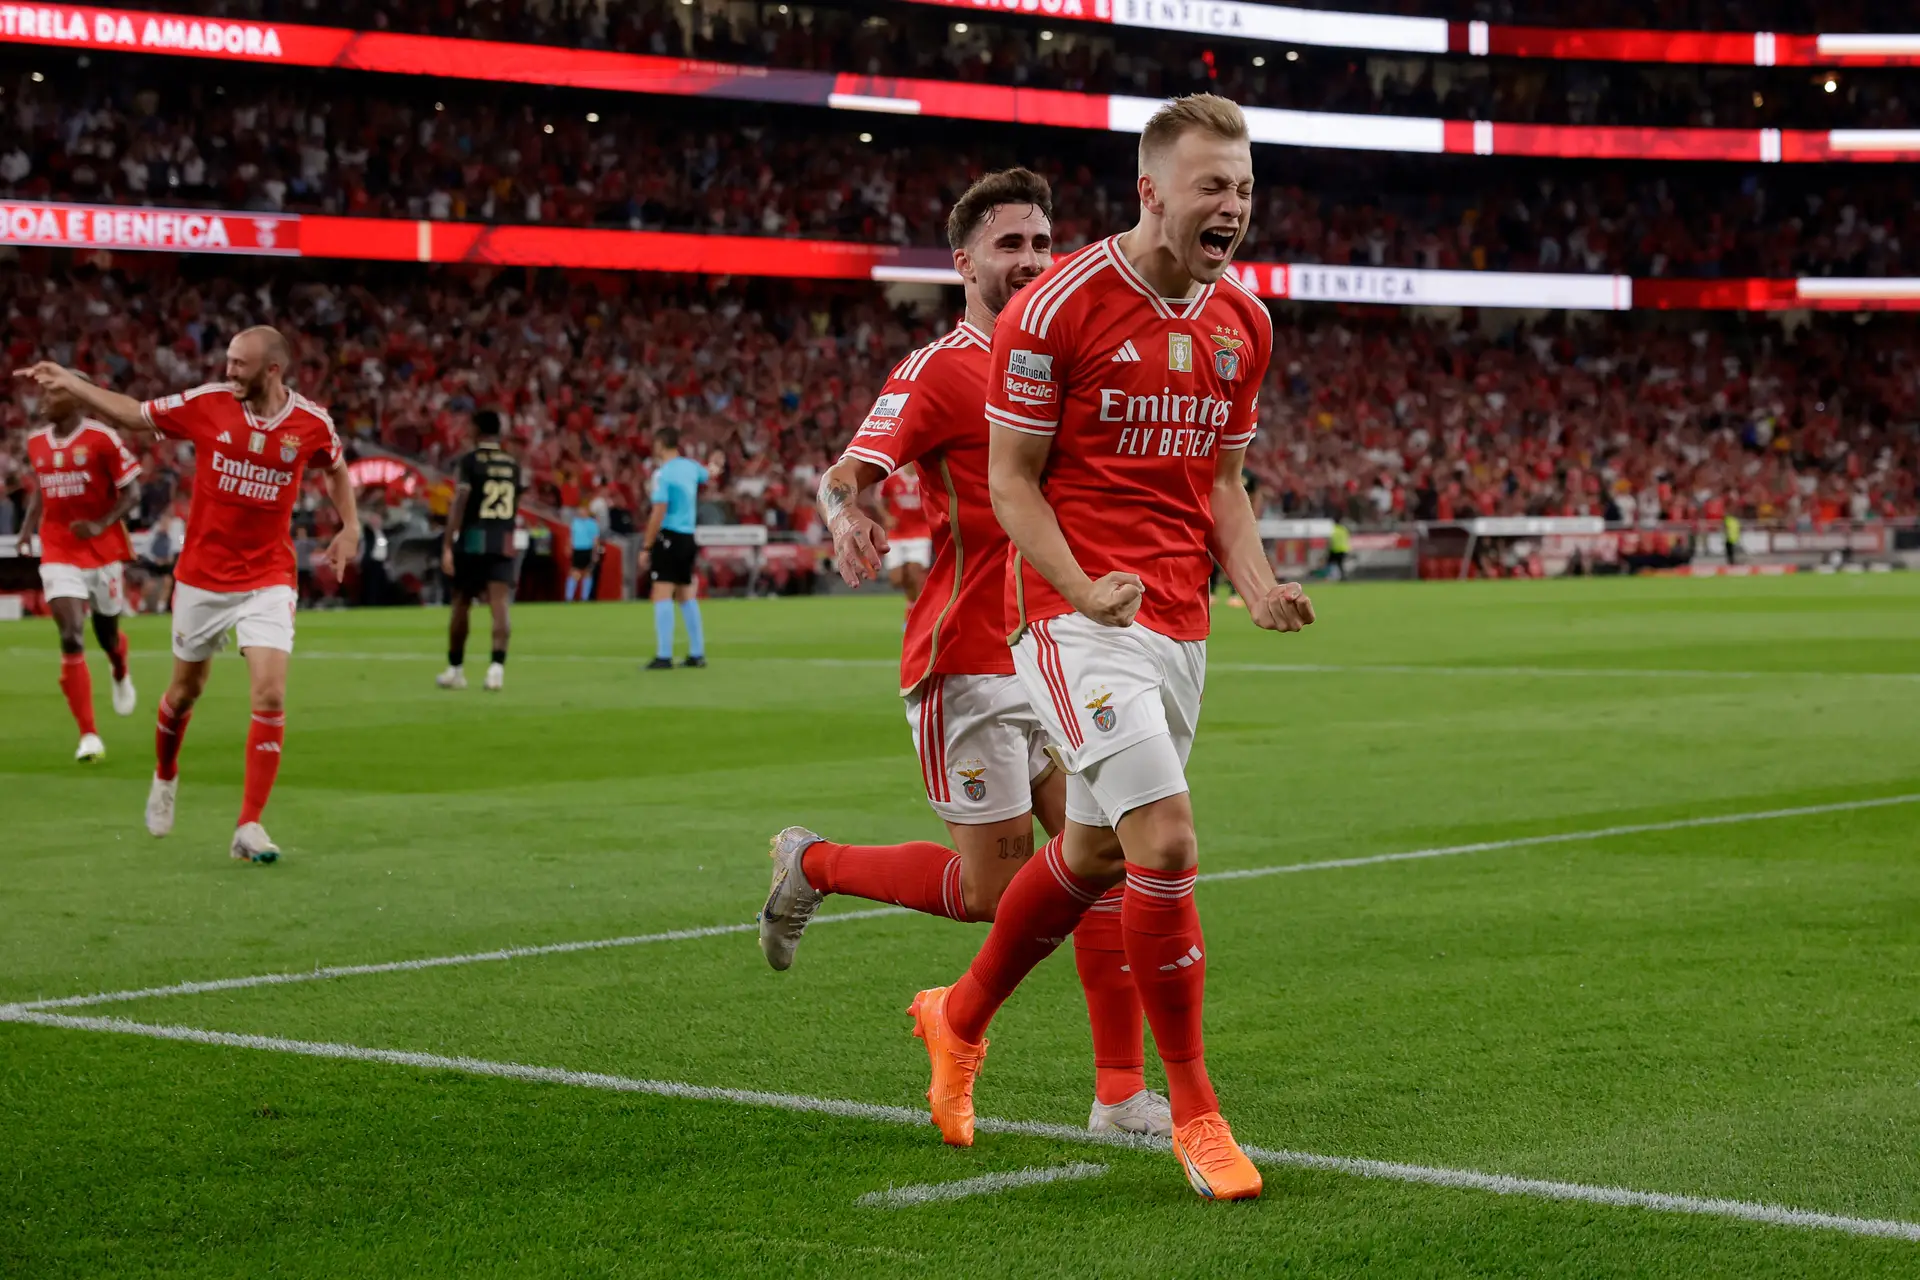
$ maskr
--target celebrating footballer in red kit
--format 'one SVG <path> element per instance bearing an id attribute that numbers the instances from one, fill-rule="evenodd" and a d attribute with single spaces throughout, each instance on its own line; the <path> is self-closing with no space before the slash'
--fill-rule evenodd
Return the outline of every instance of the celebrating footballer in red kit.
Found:
<path id="1" fill-rule="evenodd" d="M 30 434 L 26 455 L 37 482 L 20 529 L 23 541 L 38 535 L 43 594 L 58 628 L 62 659 L 60 684 L 80 734 L 76 760 L 92 763 L 105 755 L 94 717 L 91 678 L 85 655 L 82 623 L 91 607 L 92 629 L 111 666 L 113 709 L 123 717 L 134 712 L 137 694 L 129 672 L 127 638 L 118 628 L 124 606 L 123 563 L 132 557 L 124 520 L 138 500 L 139 463 L 112 428 L 84 416 L 79 401 L 58 387 L 42 393 L 40 412 L 47 425 Z"/>
<path id="2" fill-rule="evenodd" d="M 1257 428 L 1257 396 L 1272 350 L 1268 311 L 1228 270 L 1249 223 L 1253 178 L 1247 122 L 1237 105 L 1207 94 L 1168 103 L 1144 127 L 1139 150 L 1140 221 L 1133 229 L 1056 263 L 1011 304 L 995 329 L 987 395 L 992 505 L 1016 552 L 1006 580 L 1006 624 L 1020 681 L 1068 773 L 1064 838 L 1019 869 L 1000 901 L 992 932 L 968 971 L 950 986 L 921 991 L 911 1009 L 931 1062 L 933 1117 L 951 1143 L 973 1140 L 973 1084 L 985 1056 L 987 1023 L 1021 980 L 1121 882 L 1124 955 L 1168 1076 L 1174 1152 L 1195 1191 L 1212 1199 L 1257 1197 L 1262 1180 L 1227 1128 L 1204 1063 L 1201 1016 L 1207 955 L 1193 898 L 1198 848 L 1184 770 L 1199 720 L 1209 626 L 1208 575 L 1217 559 L 1263 628 L 1292 632 L 1313 621 L 1312 605 L 1296 584 L 1277 584 L 1242 483 L 1243 455 Z"/>
<path id="3" fill-rule="evenodd" d="M 887 547 L 883 562 L 889 581 L 905 595 L 910 613 L 924 587 L 927 572 L 932 563 L 931 533 L 923 493 L 923 477 L 917 467 L 907 466 L 891 472 L 881 485 L 880 494 L 886 518 Z"/>
<path id="4" fill-rule="evenodd" d="M 967 316 L 945 337 L 915 352 L 898 365 L 841 458 L 822 478 L 819 501 L 834 541 L 836 564 L 850 586 L 875 576 L 906 530 L 878 526 L 854 501 L 862 490 L 909 467 L 917 470 L 933 556 L 925 587 L 910 609 L 899 680 L 930 806 L 947 824 L 953 848 L 927 841 L 881 846 L 838 844 L 797 826 L 775 836 L 772 888 L 761 914 L 761 946 L 773 968 L 786 969 L 822 896 L 835 892 L 966 921 L 991 921 L 1010 878 L 1033 854 L 1033 817 L 1054 837 L 1042 856 L 1057 857 L 1065 788 L 1006 642 L 1004 606 L 1008 544 L 987 496 L 988 430 L 984 410 L 995 322 L 1051 261 L 1050 192 L 1043 178 L 1016 168 L 986 176 L 965 193 L 951 213 L 947 232 L 967 295 Z M 1118 891 L 1071 931 L 1095 1046 L 1095 1097 L 1088 1126 L 1095 1132 L 1171 1133 L 1167 1100 L 1144 1085 L 1143 1017 L 1120 938 Z"/>
<path id="5" fill-rule="evenodd" d="M 73 371 L 47 361 L 21 371 L 52 394 L 69 396 L 87 411 L 122 430 L 191 442 L 197 465 L 187 532 L 175 572 L 172 681 L 160 701 L 156 731 L 156 767 L 146 810 L 147 828 L 157 837 L 173 830 L 180 750 L 194 704 L 203 691 L 213 659 L 233 630 L 249 670 L 252 703 L 242 805 L 228 852 L 237 859 L 270 864 L 280 853 L 260 823 L 283 756 L 285 679 L 293 642 L 298 577 L 289 524 L 307 469 L 321 470 L 343 527 L 326 552 L 337 575 L 358 556 L 359 522 L 341 443 L 326 412 L 284 385 L 292 350 L 281 332 L 263 325 L 241 331 L 228 345 L 226 380 L 143 403 L 96 386 Z"/>

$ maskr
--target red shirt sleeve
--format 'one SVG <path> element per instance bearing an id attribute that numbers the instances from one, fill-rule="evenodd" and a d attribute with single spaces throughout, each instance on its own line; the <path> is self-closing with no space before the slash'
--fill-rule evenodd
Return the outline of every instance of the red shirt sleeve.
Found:
<path id="1" fill-rule="evenodd" d="M 1273 341 L 1271 319 L 1263 301 L 1254 300 L 1254 304 L 1246 309 L 1250 312 L 1249 334 L 1236 391 L 1233 397 L 1227 425 L 1218 444 L 1222 450 L 1246 449 L 1257 433 L 1259 395 L 1270 364 Z"/>
<path id="2" fill-rule="evenodd" d="M 308 408 L 319 428 L 314 434 L 314 446 L 307 458 L 307 467 L 330 471 L 338 464 L 343 452 L 341 442 L 329 416 L 316 408 Z"/>
<path id="3" fill-rule="evenodd" d="M 140 462 L 117 433 L 110 430 L 103 430 L 102 433 L 113 446 L 103 463 L 109 472 L 111 483 L 116 490 L 137 480 L 141 470 Z"/>
<path id="4" fill-rule="evenodd" d="M 879 467 L 891 475 L 937 447 L 950 424 L 951 415 L 941 412 L 937 361 L 922 363 L 923 352 L 917 352 L 897 366 L 842 455 Z"/>
<path id="5" fill-rule="evenodd" d="M 219 394 L 232 395 L 231 389 L 222 384 L 205 384 L 190 390 L 143 402 L 141 406 L 142 417 L 156 432 L 165 437 L 194 441 L 204 434 L 211 421 L 208 411 L 210 404 L 206 397 Z"/>
<path id="6" fill-rule="evenodd" d="M 1031 435 L 1052 436 L 1058 429 L 1066 370 L 1061 353 L 1065 347 L 1062 318 L 1052 316 L 1049 323 L 1026 319 L 1030 307 L 1012 306 L 995 329 L 986 393 L 985 415 L 990 424 Z M 1022 326 L 1027 323 L 1034 323 L 1034 332 Z"/>

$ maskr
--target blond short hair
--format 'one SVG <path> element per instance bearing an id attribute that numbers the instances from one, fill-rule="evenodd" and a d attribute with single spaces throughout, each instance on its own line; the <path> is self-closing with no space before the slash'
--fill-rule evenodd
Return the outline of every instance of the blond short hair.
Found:
<path id="1" fill-rule="evenodd" d="M 1197 94 L 1174 99 L 1161 106 L 1148 120 L 1142 132 L 1138 151 L 1140 171 L 1145 172 L 1172 146 L 1190 132 L 1202 132 L 1227 141 L 1250 140 L 1249 126 L 1242 109 L 1229 99 L 1213 94 Z"/>

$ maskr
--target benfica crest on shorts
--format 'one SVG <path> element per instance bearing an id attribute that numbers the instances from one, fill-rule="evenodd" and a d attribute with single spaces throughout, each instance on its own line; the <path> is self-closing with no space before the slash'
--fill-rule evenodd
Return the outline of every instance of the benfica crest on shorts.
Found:
<path id="1" fill-rule="evenodd" d="M 1113 693 L 1103 689 L 1095 692 L 1086 704 L 1086 709 L 1092 713 L 1092 720 L 1096 728 L 1103 732 L 1111 732 L 1117 724 L 1117 710 L 1109 705 Z"/>
<path id="2" fill-rule="evenodd" d="M 962 778 L 962 789 L 968 800 L 975 803 L 983 802 L 987 795 L 987 785 L 983 777 L 987 771 L 985 766 L 976 761 L 970 761 L 964 763 L 955 770 Z"/>
<path id="3" fill-rule="evenodd" d="M 1219 333 L 1209 335 L 1217 345 L 1214 355 L 1214 363 L 1216 371 L 1223 380 L 1231 381 L 1237 378 L 1240 366 L 1239 350 L 1244 344 L 1244 340 Z"/>

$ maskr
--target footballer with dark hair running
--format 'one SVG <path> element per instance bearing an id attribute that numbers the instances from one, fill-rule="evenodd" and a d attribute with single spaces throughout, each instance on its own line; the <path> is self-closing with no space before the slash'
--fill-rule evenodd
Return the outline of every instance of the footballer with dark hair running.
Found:
<path id="1" fill-rule="evenodd" d="M 486 691 L 501 691 L 510 632 L 509 605 L 516 564 L 514 540 L 522 476 L 520 465 L 501 445 L 501 418 L 495 410 L 482 409 L 472 415 L 476 446 L 455 463 L 456 489 L 449 506 L 440 566 L 451 587 L 448 657 L 450 666 L 435 681 L 443 689 L 465 689 L 464 660 L 472 601 L 484 596 L 492 612 L 491 659 L 483 682 Z"/>

